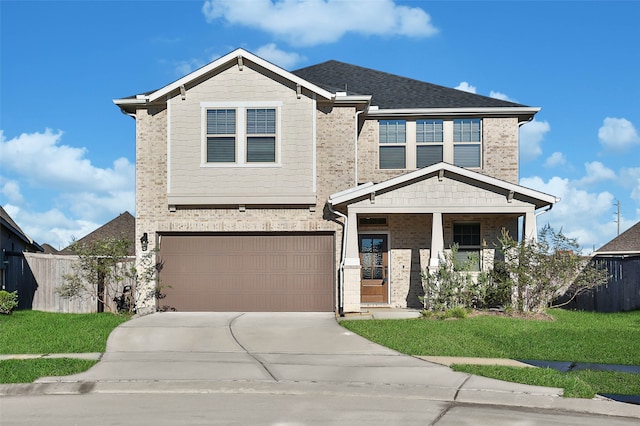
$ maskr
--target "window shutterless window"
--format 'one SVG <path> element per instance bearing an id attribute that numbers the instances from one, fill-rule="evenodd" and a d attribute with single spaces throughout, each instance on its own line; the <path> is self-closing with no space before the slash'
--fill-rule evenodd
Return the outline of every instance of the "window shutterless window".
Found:
<path id="1" fill-rule="evenodd" d="M 282 103 L 278 101 L 266 101 L 262 102 L 201 102 L 202 144 L 202 166 L 207 167 L 279 167 L 281 143 L 280 126 Z"/>
<path id="2" fill-rule="evenodd" d="M 458 245 L 457 259 L 462 263 L 468 262 L 470 258 L 473 260 L 472 269 L 478 271 L 480 270 L 481 242 L 481 234 L 480 223 L 454 223 L 453 228 L 453 242 Z"/>
<path id="3" fill-rule="evenodd" d="M 406 168 L 406 122 L 403 120 L 381 120 L 379 123 L 379 165 L 381 169 L 402 169 Z"/>
<path id="4" fill-rule="evenodd" d="M 418 120 L 416 123 L 416 164 L 417 168 L 421 168 L 443 161 L 443 147 L 444 141 L 443 120 Z"/>
<path id="5" fill-rule="evenodd" d="M 481 167 L 481 120 L 476 118 L 469 118 L 467 119 L 454 119 L 453 124 L 454 160 L 454 164 L 461 167 Z"/>
<path id="6" fill-rule="evenodd" d="M 247 163 L 256 162 L 275 162 L 276 158 L 276 110 L 273 108 L 250 108 L 246 110 L 246 133 L 247 137 L 246 154 L 246 159 Z"/>
<path id="7" fill-rule="evenodd" d="M 210 109 L 206 111 L 206 154 L 207 162 L 212 163 L 234 163 L 236 160 L 236 109 Z"/>

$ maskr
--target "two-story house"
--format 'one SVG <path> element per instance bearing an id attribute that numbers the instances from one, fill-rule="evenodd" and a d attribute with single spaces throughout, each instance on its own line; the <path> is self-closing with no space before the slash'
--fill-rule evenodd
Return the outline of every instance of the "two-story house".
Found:
<path id="1" fill-rule="evenodd" d="M 504 228 L 516 237 L 520 218 L 524 236 L 536 237 L 536 212 L 552 207 L 555 197 L 518 185 L 518 127 L 532 119 L 540 109 L 482 96 L 335 61 L 331 61 L 289 72 L 240 48 L 157 90 L 113 101 L 136 121 L 136 235 L 141 244 L 136 251 L 142 257 L 145 249 L 161 263 L 160 288 L 168 296 L 159 303 L 183 311 L 321 311 L 356 312 L 367 306 L 419 307 L 422 290 L 420 271 L 435 267 L 444 250 L 458 243 L 461 255 L 477 253 L 478 268 L 488 268 L 493 260 L 494 242 Z M 138 289 L 138 312 L 153 312 L 155 283 Z"/>

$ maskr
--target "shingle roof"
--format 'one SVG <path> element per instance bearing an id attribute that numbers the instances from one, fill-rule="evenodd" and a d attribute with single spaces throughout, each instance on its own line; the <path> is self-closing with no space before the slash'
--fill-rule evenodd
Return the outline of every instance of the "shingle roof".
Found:
<path id="1" fill-rule="evenodd" d="M 524 105 L 492 98 L 396 75 L 333 60 L 293 71 L 292 73 L 331 92 L 346 91 L 348 95 L 372 95 L 371 104 L 383 109 L 426 108 L 504 107 L 523 107 Z"/>
<path id="2" fill-rule="evenodd" d="M 112 237 L 115 238 L 127 238 L 131 243 L 128 254 L 131 256 L 135 255 L 135 246 L 134 242 L 135 238 L 135 218 L 127 211 L 126 211 L 117 217 L 84 237 L 76 241 L 78 244 L 88 244 L 94 241 Z M 70 247 L 67 247 L 59 252 L 59 254 L 69 255 L 74 254 L 70 249 Z"/>
<path id="3" fill-rule="evenodd" d="M 596 255 L 600 252 L 619 252 L 622 254 L 632 252 L 640 252 L 640 221 L 603 246 L 594 253 Z"/>
<path id="4" fill-rule="evenodd" d="M 39 251 L 43 251 L 43 248 L 36 242 L 29 237 L 16 223 L 4 209 L 1 205 L 0 208 L 0 220 L 3 226 L 5 226 L 9 229 L 25 242 L 27 245 L 31 246 L 34 250 Z"/>

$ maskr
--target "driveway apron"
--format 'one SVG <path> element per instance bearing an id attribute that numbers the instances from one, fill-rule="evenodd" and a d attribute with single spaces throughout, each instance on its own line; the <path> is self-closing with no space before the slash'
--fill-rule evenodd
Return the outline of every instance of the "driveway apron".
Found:
<path id="1" fill-rule="evenodd" d="M 452 372 L 449 368 L 401 354 L 371 342 L 340 327 L 332 313 L 185 313 L 169 312 L 150 315 L 134 319 L 119 326 L 109 337 L 107 349 L 100 362 L 87 372 L 67 377 L 61 380 L 90 381 L 242 381 L 354 383 L 420 385 L 457 389 L 468 376 L 464 374 Z"/>

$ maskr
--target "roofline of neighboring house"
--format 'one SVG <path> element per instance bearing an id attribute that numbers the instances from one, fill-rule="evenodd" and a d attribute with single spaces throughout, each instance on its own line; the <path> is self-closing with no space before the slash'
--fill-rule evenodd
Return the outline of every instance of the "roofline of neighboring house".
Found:
<path id="1" fill-rule="evenodd" d="M 625 257 L 640 256 L 640 250 L 632 250 L 628 251 L 614 251 L 594 252 L 590 255 L 593 257 L 597 256 L 616 257 Z"/>
<path id="2" fill-rule="evenodd" d="M 245 59 L 262 67 L 326 99 L 335 99 L 336 95 L 289 72 L 245 50 L 241 48 L 239 48 L 198 69 L 175 81 L 155 91 L 145 94 L 141 94 L 131 97 L 120 99 L 115 99 L 112 101 L 124 111 L 127 106 L 143 106 L 147 104 L 155 102 L 164 97 L 172 92 L 181 90 L 182 87 L 217 69 L 226 65 L 232 61 L 236 61 L 241 69 L 244 65 Z"/>
<path id="3" fill-rule="evenodd" d="M 29 245 L 33 246 L 40 251 L 44 251 L 43 247 L 27 235 L 20 229 L 15 228 L 14 226 L 3 218 L 0 218 L 2 225 L 9 229 L 16 235 L 24 242 Z"/>
<path id="4" fill-rule="evenodd" d="M 521 121 L 528 121 L 532 119 L 534 115 L 540 111 L 541 107 L 503 107 L 453 108 L 421 108 L 411 109 L 407 108 L 403 109 L 379 109 L 375 106 L 371 106 L 367 111 L 367 115 L 372 117 L 381 116 L 387 117 L 398 116 L 410 116 L 414 115 L 425 116 L 435 116 L 439 117 L 446 116 L 518 116 Z"/>
<path id="5" fill-rule="evenodd" d="M 376 184 L 370 182 L 353 188 L 330 195 L 328 201 L 333 206 L 348 202 L 373 193 L 414 180 L 427 175 L 441 171 L 455 174 L 475 180 L 535 199 L 543 202 L 539 208 L 557 203 L 560 199 L 554 196 L 482 174 L 444 162 L 441 162 Z"/>

